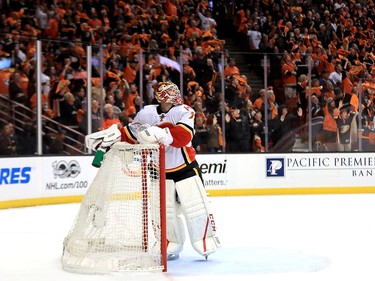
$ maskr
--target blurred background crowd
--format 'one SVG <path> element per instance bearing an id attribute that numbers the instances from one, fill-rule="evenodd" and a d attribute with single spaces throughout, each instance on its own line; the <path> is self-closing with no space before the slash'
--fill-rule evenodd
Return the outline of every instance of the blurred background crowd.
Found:
<path id="1" fill-rule="evenodd" d="M 87 120 L 91 117 L 91 133 L 107 128 L 117 122 L 125 126 L 144 105 L 155 103 L 152 86 L 159 81 L 169 80 L 181 86 L 184 102 L 196 110 L 194 146 L 199 153 L 231 152 L 229 153 L 312 151 L 350 151 L 375 149 L 374 116 L 375 70 L 374 1 L 330 0 L 316 1 L 288 0 L 211 1 L 203 0 L 101 0 L 85 0 L 13 1 L 0 1 L 0 155 L 25 155 L 37 153 L 35 113 L 37 104 L 36 53 L 38 39 L 42 42 L 42 72 L 41 76 L 43 124 L 43 153 L 56 154 L 79 154 L 84 152 L 82 140 L 89 130 Z M 87 45 L 92 46 L 92 78 L 87 82 Z M 87 116 L 87 88 L 89 82 L 92 91 L 91 116 Z"/>

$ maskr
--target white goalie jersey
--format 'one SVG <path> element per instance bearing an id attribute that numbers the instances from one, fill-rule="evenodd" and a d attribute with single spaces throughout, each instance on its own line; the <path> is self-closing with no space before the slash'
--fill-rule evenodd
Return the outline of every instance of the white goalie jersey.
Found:
<path id="1" fill-rule="evenodd" d="M 168 128 L 173 138 L 173 142 L 169 145 L 166 146 L 166 172 L 173 172 L 182 169 L 195 160 L 195 151 L 192 145 L 192 140 L 194 133 L 194 122 L 195 112 L 191 107 L 182 104 L 173 106 L 169 111 L 165 113 L 161 111 L 160 105 L 150 105 L 146 106 L 137 114 L 132 123 L 128 124 L 123 130 L 123 139 L 130 143 L 137 143 L 137 133 L 140 126 L 144 124 L 148 124 L 151 126 L 157 126 L 161 128 Z"/>

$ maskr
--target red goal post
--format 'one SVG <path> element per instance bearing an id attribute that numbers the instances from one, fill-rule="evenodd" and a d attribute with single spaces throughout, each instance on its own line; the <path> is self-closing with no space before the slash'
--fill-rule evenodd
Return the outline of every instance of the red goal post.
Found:
<path id="1" fill-rule="evenodd" d="M 65 239 L 62 260 L 63 270 L 85 273 L 98 273 L 122 271 L 167 271 L 166 210 L 165 179 L 165 149 L 163 145 L 155 144 L 140 144 L 132 145 L 125 143 L 116 143 L 105 156 L 102 164 L 95 178 L 87 191 L 81 204 L 80 209 L 72 228 Z"/>

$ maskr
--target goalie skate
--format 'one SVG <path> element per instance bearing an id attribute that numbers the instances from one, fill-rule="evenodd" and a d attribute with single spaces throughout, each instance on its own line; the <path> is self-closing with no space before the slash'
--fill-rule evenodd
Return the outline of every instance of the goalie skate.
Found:
<path id="1" fill-rule="evenodd" d="M 175 260 L 179 259 L 179 254 L 168 254 L 167 259 L 169 261 Z"/>

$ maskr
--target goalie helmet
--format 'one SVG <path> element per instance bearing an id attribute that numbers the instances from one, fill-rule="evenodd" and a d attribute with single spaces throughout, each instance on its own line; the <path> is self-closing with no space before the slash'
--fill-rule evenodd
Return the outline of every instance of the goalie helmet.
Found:
<path id="1" fill-rule="evenodd" d="M 179 90 L 177 85 L 171 82 L 160 82 L 155 86 L 155 90 L 154 94 L 159 103 L 171 103 L 176 105 L 177 104 L 183 104 L 183 99 L 182 101 L 180 90 Z"/>

